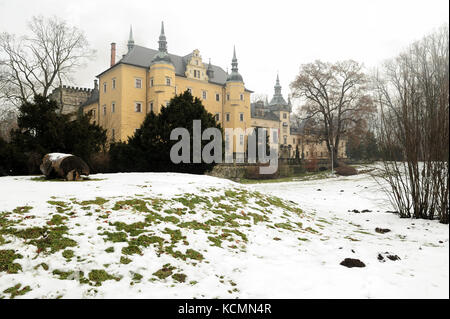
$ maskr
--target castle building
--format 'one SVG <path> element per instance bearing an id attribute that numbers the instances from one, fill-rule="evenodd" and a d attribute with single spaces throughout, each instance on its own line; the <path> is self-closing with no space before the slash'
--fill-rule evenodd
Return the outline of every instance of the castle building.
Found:
<path id="1" fill-rule="evenodd" d="M 76 87 L 63 85 L 54 89 L 49 96 L 49 99 L 56 101 L 60 110 L 62 114 L 65 114 L 75 116 L 79 112 L 81 107 L 91 98 L 93 94 L 95 89 L 85 88 Z"/>
<path id="2" fill-rule="evenodd" d="M 98 75 L 99 84 L 82 106 L 83 112 L 92 114 L 92 120 L 107 130 L 108 141 L 126 141 L 142 124 L 147 113 L 152 111 L 157 114 L 174 96 L 188 90 L 194 96 L 200 98 L 207 111 L 212 113 L 225 131 L 225 141 L 229 143 L 229 139 L 233 138 L 233 154 L 244 153 L 246 141 L 245 130 L 252 127 L 275 128 L 278 133 L 270 137 L 286 149 L 302 140 L 291 128 L 290 115 L 292 108 L 290 101 L 286 102 L 282 95 L 278 75 L 276 82 L 274 95 L 270 103 L 260 102 L 251 105 L 250 98 L 252 91 L 245 87 L 243 78 L 238 69 L 238 62 L 235 48 L 233 52 L 231 73 L 226 72 L 220 67 L 203 61 L 198 48 L 183 56 L 169 53 L 164 27 L 162 22 L 157 51 L 135 44 L 131 27 L 127 46 L 128 50 L 116 64 L 115 58 L 116 54 L 116 43 L 111 43 L 111 54 L 110 67 Z M 243 130 L 229 137 L 226 128 L 239 129 Z M 294 157 L 295 153 L 290 150 L 287 157 Z"/>
<path id="3" fill-rule="evenodd" d="M 281 87 L 278 74 L 274 88 L 274 94 L 270 102 L 260 100 L 251 104 L 251 123 L 252 127 L 259 128 L 274 129 L 278 136 L 274 136 L 270 137 L 274 143 L 278 138 L 280 157 L 287 158 L 315 159 L 327 159 L 329 155 L 326 144 L 316 133 L 306 129 L 306 120 L 298 125 L 293 125 L 291 121 L 292 106 L 289 97 L 287 103 L 281 92 Z M 342 137 L 337 154 L 339 158 L 346 158 L 346 139 Z"/>
<path id="4" fill-rule="evenodd" d="M 207 110 L 214 115 L 223 128 L 240 128 L 244 130 L 250 126 L 250 94 L 253 92 L 245 88 L 243 79 L 238 70 L 238 61 L 234 49 L 232 61 L 232 70 L 230 75 L 218 66 L 203 61 L 198 49 L 184 56 L 169 53 L 163 23 L 158 43 L 158 50 L 143 47 L 135 44 L 131 28 L 128 43 L 128 51 L 116 64 L 115 59 L 115 44 L 111 44 L 111 64 L 109 68 L 97 76 L 99 80 L 99 93 L 98 100 L 84 105 L 83 112 L 90 112 L 94 115 L 93 120 L 101 126 L 107 129 L 108 139 L 112 141 L 120 140 L 125 141 L 140 127 L 147 113 L 152 111 L 157 114 L 163 105 L 167 105 L 172 97 L 187 90 L 200 99 Z"/>

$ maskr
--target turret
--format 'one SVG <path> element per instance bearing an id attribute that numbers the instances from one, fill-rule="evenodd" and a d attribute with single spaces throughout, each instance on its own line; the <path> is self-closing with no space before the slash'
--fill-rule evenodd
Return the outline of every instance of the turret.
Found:
<path id="1" fill-rule="evenodd" d="M 154 56 L 152 60 L 152 64 L 156 63 L 160 63 L 173 64 L 168 53 L 166 37 L 164 31 L 164 24 L 162 21 L 161 26 L 161 30 L 158 43 L 159 44 L 158 53 Z"/>
<path id="2" fill-rule="evenodd" d="M 175 68 L 168 53 L 167 46 L 167 42 L 164 30 L 164 25 L 162 21 L 161 26 L 161 30 L 158 43 L 159 45 L 158 51 L 152 59 L 149 71 L 149 93 L 147 102 L 149 106 L 149 112 L 151 108 L 155 113 L 159 112 L 161 106 L 165 106 L 175 94 Z"/>
<path id="3" fill-rule="evenodd" d="M 233 52 L 232 67 L 232 71 L 228 76 L 227 78 L 227 82 L 243 82 L 243 79 L 241 75 L 239 74 L 238 69 L 238 62 L 236 57 L 236 53 L 235 46 Z"/>

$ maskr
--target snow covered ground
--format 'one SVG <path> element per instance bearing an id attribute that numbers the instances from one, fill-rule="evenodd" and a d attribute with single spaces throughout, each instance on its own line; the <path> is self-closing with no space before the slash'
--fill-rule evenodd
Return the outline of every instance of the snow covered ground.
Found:
<path id="1" fill-rule="evenodd" d="M 387 211 L 391 209 L 379 185 L 367 174 L 353 176 L 293 182 L 244 185 L 208 176 L 162 173 L 94 174 L 90 181 L 76 182 L 43 181 L 32 177 L 0 177 L 0 298 L 300 298 L 449 298 L 449 226 L 433 221 L 402 219 Z M 366 265 L 362 268 L 348 268 L 339 264 L 346 258 L 357 258 Z M 376 232 L 375 228 L 390 229 L 385 233 Z"/>

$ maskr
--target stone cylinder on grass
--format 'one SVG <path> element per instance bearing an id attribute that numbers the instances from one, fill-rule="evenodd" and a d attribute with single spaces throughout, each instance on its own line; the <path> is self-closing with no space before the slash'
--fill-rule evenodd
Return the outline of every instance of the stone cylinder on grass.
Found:
<path id="1" fill-rule="evenodd" d="M 40 168 L 41 172 L 49 179 L 56 178 L 62 178 L 69 181 L 76 181 L 82 179 L 81 175 L 89 175 L 90 171 L 89 166 L 80 158 L 76 156 L 70 154 L 56 153 L 49 153 L 44 156 Z"/>

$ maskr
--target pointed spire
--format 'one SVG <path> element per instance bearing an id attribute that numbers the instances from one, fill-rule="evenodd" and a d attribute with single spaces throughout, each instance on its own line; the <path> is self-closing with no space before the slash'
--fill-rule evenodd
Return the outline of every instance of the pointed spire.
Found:
<path id="1" fill-rule="evenodd" d="M 133 33 L 132 29 L 132 25 L 130 25 L 130 29 L 128 42 L 127 47 L 128 47 L 128 51 L 131 51 L 129 50 L 133 49 L 134 45 Z"/>
<path id="2" fill-rule="evenodd" d="M 166 52 L 167 54 L 167 44 L 166 37 L 164 31 L 164 23 L 162 20 L 161 25 L 161 30 L 158 43 L 159 43 L 159 51 L 162 52 Z"/>
<path id="3" fill-rule="evenodd" d="M 281 87 L 279 79 L 279 75 L 277 71 L 277 74 L 276 83 L 274 87 L 275 91 L 275 95 L 281 95 Z"/>
<path id="4" fill-rule="evenodd" d="M 270 103 L 271 106 L 276 106 L 274 107 L 278 108 L 282 107 L 283 108 L 287 106 L 288 105 L 284 99 L 282 94 L 281 91 L 282 88 L 280 84 L 279 75 L 277 71 L 277 73 L 276 82 L 274 88 L 274 94 L 272 99 Z"/>
<path id="5" fill-rule="evenodd" d="M 152 60 L 152 63 L 164 63 L 173 64 L 167 50 L 167 43 L 165 34 L 164 29 L 164 23 L 162 20 L 161 25 L 161 29 L 159 38 L 158 43 L 159 45 L 158 52 L 154 57 Z"/>
<path id="6" fill-rule="evenodd" d="M 234 45 L 233 52 L 232 67 L 232 71 L 234 71 L 238 72 L 238 64 L 236 56 L 236 52 L 235 47 Z"/>
<path id="7" fill-rule="evenodd" d="M 230 75 L 228 76 L 227 81 L 243 82 L 242 76 L 239 74 L 238 69 L 238 62 L 236 56 L 236 52 L 235 47 L 234 45 L 233 51 L 232 66 L 232 70 Z M 228 71 L 227 72 L 228 74 Z"/>

